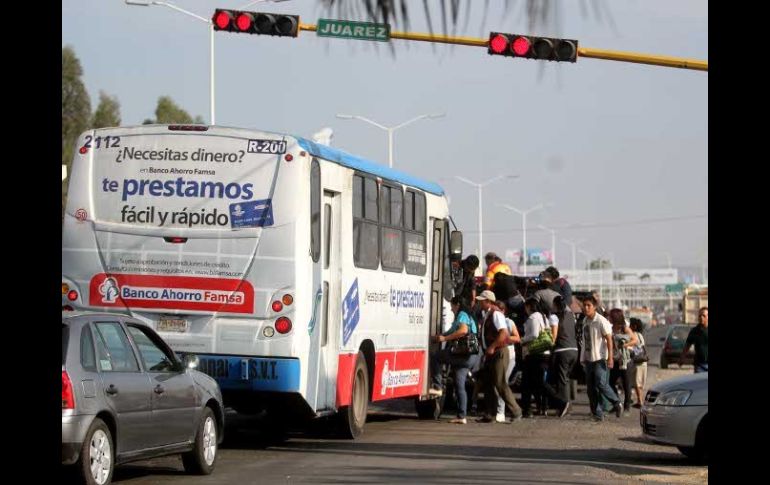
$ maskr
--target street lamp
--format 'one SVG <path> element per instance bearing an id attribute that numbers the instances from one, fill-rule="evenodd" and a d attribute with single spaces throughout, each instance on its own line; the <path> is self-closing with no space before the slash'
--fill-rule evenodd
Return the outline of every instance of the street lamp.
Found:
<path id="1" fill-rule="evenodd" d="M 398 129 L 422 119 L 434 119 L 444 117 L 446 113 L 440 113 L 438 114 L 426 114 L 420 115 L 412 119 L 392 127 L 388 127 L 361 116 L 345 114 L 336 114 L 336 117 L 340 119 L 354 119 L 366 122 L 388 132 L 388 159 L 389 167 L 393 169 L 393 132 Z"/>
<path id="2" fill-rule="evenodd" d="M 506 204 L 499 204 L 500 206 L 510 210 L 519 213 L 522 217 L 523 245 L 522 252 L 523 250 L 523 257 L 524 263 L 523 276 L 527 276 L 527 252 L 526 229 L 526 218 L 528 213 L 541 209 L 552 206 L 552 204 L 542 204 L 542 203 L 525 210 L 522 210 Z"/>
<path id="3" fill-rule="evenodd" d="M 563 239 L 563 242 L 571 246 L 572 250 L 572 269 L 573 275 L 576 271 L 576 246 L 586 242 L 586 239 L 581 239 L 576 241 L 572 241 L 567 239 Z"/>
<path id="4" fill-rule="evenodd" d="M 587 251 L 580 249 L 579 252 L 584 255 L 587 259 L 588 281 L 589 279 L 589 291 L 592 284 L 592 278 L 591 261 L 593 258 L 592 254 Z M 600 293 L 600 299 L 602 296 L 600 291 Z"/>
<path id="5" fill-rule="evenodd" d="M 551 247 L 552 265 L 556 268 L 556 243 L 555 245 L 556 237 L 556 232 L 554 229 L 550 229 L 542 225 L 538 225 L 538 228 L 547 232 L 551 232 Z"/>
<path id="6" fill-rule="evenodd" d="M 475 187 L 478 189 L 478 207 L 479 211 L 478 218 L 478 224 L 479 244 L 478 249 L 480 262 L 483 257 L 482 244 L 482 233 L 483 229 L 482 224 L 482 218 L 483 214 L 482 209 L 482 188 L 500 179 L 513 179 L 518 178 L 518 175 L 512 175 L 499 175 L 481 183 L 474 182 L 466 178 L 459 176 L 455 176 L 456 179 Z"/>
<path id="7" fill-rule="evenodd" d="M 215 56 L 214 52 L 214 27 L 211 19 L 205 18 L 181 8 L 168 2 L 149 0 L 125 0 L 125 5 L 138 6 L 143 6 L 147 7 L 155 5 L 167 7 L 204 22 L 209 25 L 210 37 L 210 124 L 215 126 L 215 77 L 214 60 Z M 266 2 L 276 3 L 288 0 L 256 0 L 238 8 L 242 9 L 257 3 Z"/>

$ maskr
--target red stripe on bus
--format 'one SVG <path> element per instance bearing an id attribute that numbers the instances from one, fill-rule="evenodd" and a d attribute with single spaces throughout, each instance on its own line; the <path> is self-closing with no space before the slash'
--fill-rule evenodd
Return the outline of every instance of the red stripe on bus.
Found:
<path id="1" fill-rule="evenodd" d="M 336 389 L 336 406 L 338 409 L 343 406 L 348 406 L 351 402 L 353 374 L 358 353 L 353 354 L 340 354 L 338 358 L 337 384 Z"/>
<path id="2" fill-rule="evenodd" d="M 426 355 L 426 350 L 407 350 L 401 351 L 376 352 L 375 359 L 374 379 L 372 383 L 372 400 L 377 401 L 399 397 L 416 396 L 420 395 L 424 379 L 423 371 Z M 353 377 L 357 355 L 357 354 L 340 354 L 338 360 L 338 367 L 336 397 L 336 408 L 351 405 Z"/>

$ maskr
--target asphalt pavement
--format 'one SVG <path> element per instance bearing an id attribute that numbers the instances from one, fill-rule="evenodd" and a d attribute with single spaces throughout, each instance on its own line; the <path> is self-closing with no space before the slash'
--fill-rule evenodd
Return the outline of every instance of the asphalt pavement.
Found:
<path id="1" fill-rule="evenodd" d="M 230 416 L 225 442 L 220 449 L 216 469 L 212 475 L 203 477 L 185 475 L 180 458 L 173 456 L 129 464 L 116 468 L 113 482 L 123 484 L 168 483 L 207 484 L 263 483 L 268 484 L 319 483 L 491 483 L 604 484 L 637 483 L 707 483 L 709 467 L 693 465 L 674 448 L 651 444 L 641 436 L 638 408 L 620 418 L 609 416 L 601 424 L 590 421 L 585 389 L 581 386 L 570 414 L 562 419 L 553 416 L 528 419 L 512 424 L 481 424 L 469 419 L 468 425 L 454 425 L 447 422 L 453 415 L 447 414 L 438 421 L 417 420 L 412 401 L 396 401 L 371 407 L 364 435 L 355 441 L 338 438 L 327 432 L 322 421 L 308 429 L 278 433 L 267 429 L 261 419 Z M 648 384 L 693 371 L 692 367 L 659 369 L 660 337 L 665 329 L 653 328 L 646 333 L 650 358 Z"/>

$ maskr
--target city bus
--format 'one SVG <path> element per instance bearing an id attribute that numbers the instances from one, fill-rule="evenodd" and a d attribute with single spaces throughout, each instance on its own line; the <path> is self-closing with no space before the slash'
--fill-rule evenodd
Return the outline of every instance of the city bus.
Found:
<path id="1" fill-rule="evenodd" d="M 439 405 L 428 394 L 430 337 L 441 332 L 442 311 L 451 295 L 449 253 L 461 253 L 462 234 L 450 230 L 447 200 L 441 186 L 301 137 L 255 130 L 199 125 L 147 125 L 90 130 L 80 136 L 72 165 L 63 228 L 62 257 L 62 310 L 119 312 L 140 319 L 159 333 L 179 355 L 197 355 L 198 368 L 218 380 L 226 405 L 242 413 L 263 412 L 282 418 L 336 416 L 345 434 L 354 438 L 362 432 L 370 401 L 413 397 L 421 417 L 435 416 Z"/>

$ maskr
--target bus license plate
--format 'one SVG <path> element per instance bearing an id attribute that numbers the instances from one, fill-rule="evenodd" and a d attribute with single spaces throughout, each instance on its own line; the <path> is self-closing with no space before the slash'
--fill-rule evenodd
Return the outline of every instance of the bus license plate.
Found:
<path id="1" fill-rule="evenodd" d="M 168 317 L 161 317 L 158 322 L 157 330 L 163 332 L 178 332 L 183 333 L 187 331 L 188 327 L 188 321 L 184 319 Z"/>

